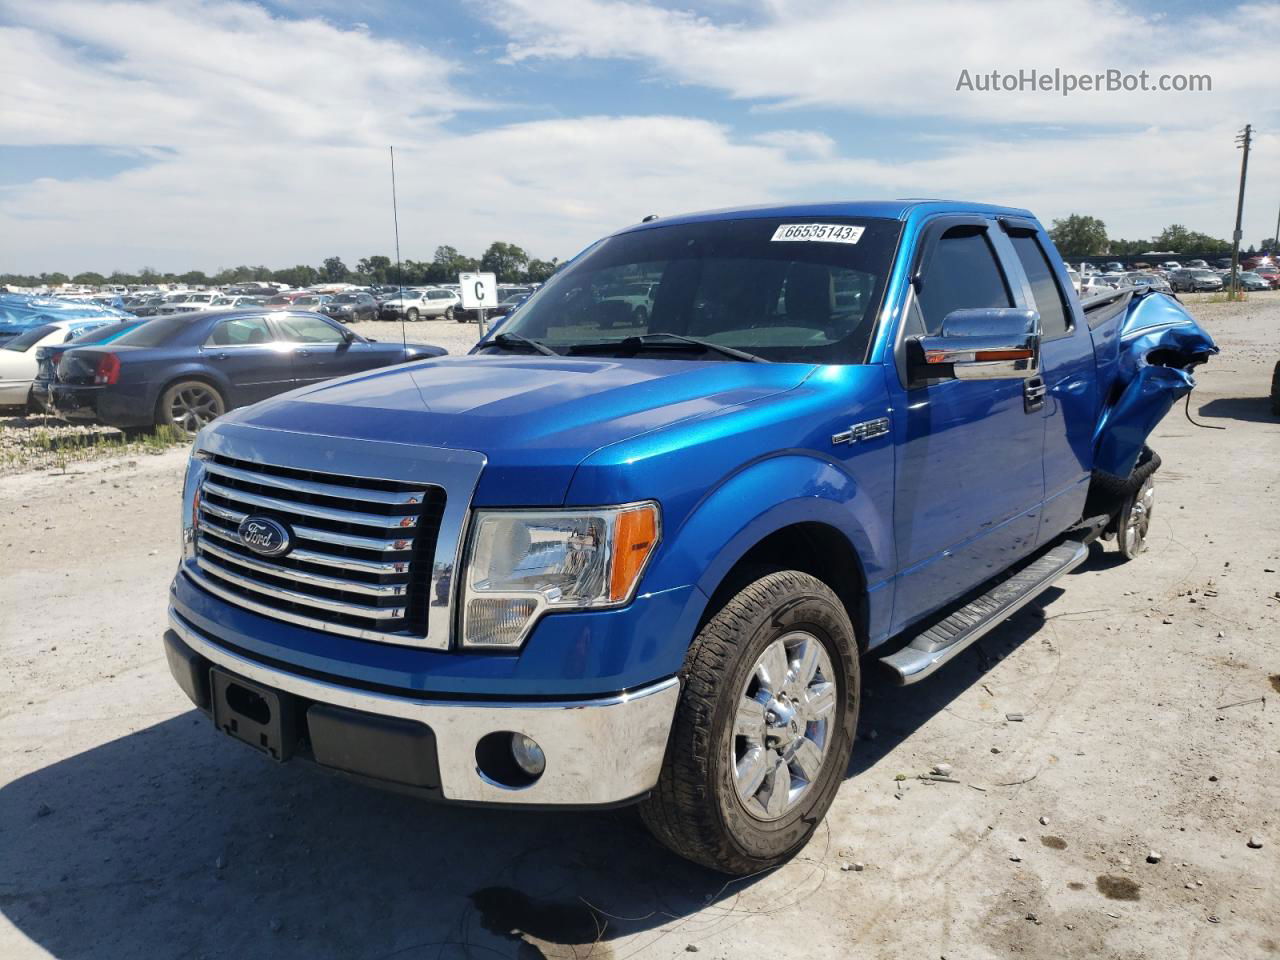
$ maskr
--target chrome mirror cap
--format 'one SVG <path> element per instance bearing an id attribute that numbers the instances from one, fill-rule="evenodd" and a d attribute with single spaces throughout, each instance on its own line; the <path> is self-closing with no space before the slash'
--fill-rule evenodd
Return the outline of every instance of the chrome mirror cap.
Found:
<path id="1" fill-rule="evenodd" d="M 963 380 L 1028 379 L 1039 373 L 1040 319 L 1036 310 L 1012 308 L 958 309 L 945 316 L 940 335 L 919 337 L 916 341 L 920 352 L 918 373 L 925 378 L 950 375 Z"/>

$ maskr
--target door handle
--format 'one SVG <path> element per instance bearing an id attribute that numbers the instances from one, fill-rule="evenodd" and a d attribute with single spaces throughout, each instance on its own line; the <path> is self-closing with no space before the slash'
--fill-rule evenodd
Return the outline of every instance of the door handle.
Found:
<path id="1" fill-rule="evenodd" d="M 1024 381 L 1024 412 L 1031 413 L 1039 410 L 1043 407 L 1046 388 L 1042 377 L 1035 376 Z"/>
<path id="2" fill-rule="evenodd" d="M 309 350 L 301 349 L 296 351 L 296 355 L 300 357 L 309 357 L 311 354 Z"/>
<path id="3" fill-rule="evenodd" d="M 224 351 L 224 353 L 220 353 L 213 355 L 212 359 L 217 360 L 223 360 L 227 359 L 227 355 Z"/>

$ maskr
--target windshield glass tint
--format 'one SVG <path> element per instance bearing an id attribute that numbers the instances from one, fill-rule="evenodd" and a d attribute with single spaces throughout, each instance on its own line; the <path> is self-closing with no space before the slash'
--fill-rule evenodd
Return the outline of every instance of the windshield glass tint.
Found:
<path id="1" fill-rule="evenodd" d="M 755 354 L 769 360 L 823 363 L 862 363 L 901 226 L 891 220 L 822 218 L 822 223 L 836 223 L 864 229 L 857 241 L 773 240 L 781 226 L 813 221 L 802 218 L 715 221 L 645 229 L 605 239 L 551 279 L 502 327 L 504 332 L 539 340 L 561 353 L 575 345 L 614 342 L 646 334 L 669 333 L 704 339 Z"/>

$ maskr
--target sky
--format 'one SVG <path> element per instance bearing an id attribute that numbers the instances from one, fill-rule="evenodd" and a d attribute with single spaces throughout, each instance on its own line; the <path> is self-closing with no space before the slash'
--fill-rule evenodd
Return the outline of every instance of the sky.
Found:
<path id="1" fill-rule="evenodd" d="M 517 243 L 537 258 L 569 258 L 593 240 L 648 215 L 771 202 L 908 197 L 968 199 L 1030 207 L 1044 222 L 1075 212 L 1102 218 L 1111 237 L 1148 238 L 1171 223 L 1230 239 L 1241 160 L 1233 138 L 1247 122 L 1256 127 L 1244 216 L 1245 245 L 1273 235 L 1280 201 L 1280 102 L 1275 89 L 1280 2 L 1210 5 L 1177 0 L 900 0 L 884 3 L 801 0 L 710 0 L 697 5 L 647 0 L 323 0 L 317 2 L 0 0 L 0 273 L 217 269 L 245 263 L 281 267 L 394 252 L 388 146 L 395 146 L 402 255 L 422 261 L 443 243 L 476 256 L 494 239 Z M 983 91 L 975 77 L 1032 70 L 1076 74 L 1208 75 L 1211 91 Z"/>

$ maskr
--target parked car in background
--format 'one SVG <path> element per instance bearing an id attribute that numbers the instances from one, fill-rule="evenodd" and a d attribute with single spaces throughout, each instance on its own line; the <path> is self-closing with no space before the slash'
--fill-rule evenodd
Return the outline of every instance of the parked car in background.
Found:
<path id="1" fill-rule="evenodd" d="M 1177 261 L 1166 261 L 1160 264 L 1160 267 L 1166 271 L 1171 272 L 1183 269 L 1182 264 Z"/>
<path id="2" fill-rule="evenodd" d="M 401 318 L 411 321 L 436 318 L 453 319 L 460 308 L 460 296 L 441 287 L 433 287 L 425 289 L 405 289 L 403 296 L 396 296 L 386 300 L 380 305 L 379 316 L 383 319 L 396 319 Z"/>
<path id="3" fill-rule="evenodd" d="M 137 316 L 144 317 L 149 317 L 157 315 L 160 309 L 166 302 L 165 297 L 157 295 L 158 296 L 149 297 L 127 308 Z"/>
<path id="4" fill-rule="evenodd" d="M 1080 292 L 1080 298 L 1085 299 L 1116 289 L 1118 285 L 1117 281 L 1095 273 L 1083 279 Z"/>
<path id="5" fill-rule="evenodd" d="M 1271 286 L 1266 279 L 1254 272 L 1244 271 L 1237 275 L 1236 286 L 1243 291 L 1250 292 L 1269 290 Z M 1230 270 L 1225 275 L 1221 277 L 1222 284 L 1224 288 L 1232 286 Z"/>
<path id="6" fill-rule="evenodd" d="M 320 312 L 339 322 L 346 323 L 378 319 L 379 307 L 372 294 L 361 292 L 350 292 L 336 295 L 318 308 Z M 295 308 L 299 304 L 295 301 Z"/>
<path id="7" fill-rule="evenodd" d="M 223 309 L 257 307 L 263 306 L 265 302 L 265 297 L 253 296 L 224 294 L 214 298 L 209 305 L 211 309 Z"/>
<path id="8" fill-rule="evenodd" d="M 1173 292 L 1219 291 L 1223 288 L 1223 279 L 1216 273 L 1207 269 L 1180 269 L 1172 272 L 1169 279 Z"/>
<path id="9" fill-rule="evenodd" d="M 1146 288 L 1157 292 L 1166 293 L 1172 292 L 1170 284 L 1163 278 L 1155 274 L 1136 272 L 1125 275 L 1126 284 L 1138 288 Z"/>
<path id="10" fill-rule="evenodd" d="M 1124 264 L 1118 261 L 1111 261 L 1104 264 L 1103 267 L 1104 272 L 1109 272 L 1124 273 L 1127 269 Z"/>
<path id="11" fill-rule="evenodd" d="M 6 294 L 0 296 L 0 345 L 36 327 L 59 320 L 80 319 L 107 322 L 133 316 L 125 311 L 105 308 L 92 304 L 78 303 L 56 298 Z"/>
<path id="12" fill-rule="evenodd" d="M 1265 281 L 1271 289 L 1280 289 L 1280 269 L 1274 265 L 1270 264 L 1263 264 L 1254 268 L 1254 273 Z"/>
<path id="13" fill-rule="evenodd" d="M 55 406 L 69 416 L 90 417 L 121 428 L 169 424 L 194 431 L 224 412 L 303 385 L 415 359 L 444 355 L 444 348 L 419 344 L 381 343 L 365 338 L 316 313 L 258 311 L 211 311 L 158 318 L 108 344 L 67 350 L 58 366 L 52 393 Z"/>
<path id="14" fill-rule="evenodd" d="M 54 408 L 51 389 L 56 377 L 56 371 L 62 356 L 66 351 L 75 347 L 113 342 L 132 330 L 150 321 L 150 318 L 135 318 L 113 322 L 81 334 L 70 341 L 36 346 L 35 353 L 37 368 L 31 391 L 31 402 L 37 408 L 52 412 Z"/>
<path id="15" fill-rule="evenodd" d="M 63 343 L 73 340 L 78 336 L 114 322 L 114 317 L 56 319 L 31 327 L 0 345 L 0 407 L 17 406 L 25 409 L 30 405 L 32 385 L 38 371 L 37 348 L 48 344 Z"/>
<path id="16" fill-rule="evenodd" d="M 1193 259 L 1187 261 L 1183 266 L 1187 269 L 1211 269 L 1210 264 L 1206 261 L 1202 259 Z"/>

